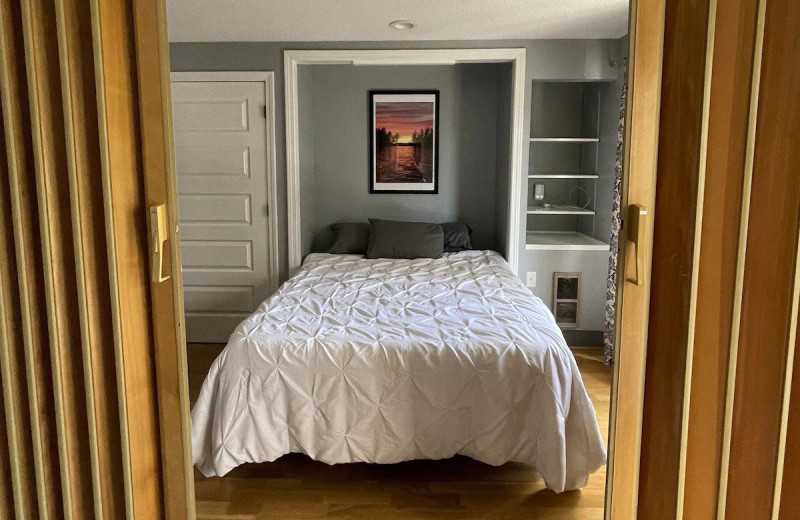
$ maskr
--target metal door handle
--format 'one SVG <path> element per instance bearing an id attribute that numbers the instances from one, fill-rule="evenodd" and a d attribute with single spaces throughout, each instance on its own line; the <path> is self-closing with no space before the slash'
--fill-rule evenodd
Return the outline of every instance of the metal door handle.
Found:
<path id="1" fill-rule="evenodd" d="M 648 212 L 646 207 L 639 204 L 630 204 L 628 208 L 628 218 L 625 224 L 628 228 L 627 235 L 628 240 L 632 242 L 635 248 L 635 278 L 628 277 L 627 280 L 637 286 L 644 286 L 646 282 L 645 255 L 646 253 L 645 240 L 647 228 L 647 218 Z"/>
<path id="2" fill-rule="evenodd" d="M 149 235 L 149 246 L 151 258 L 151 281 L 154 283 L 159 283 L 170 279 L 170 274 L 163 275 L 163 260 L 165 243 L 168 239 L 167 229 L 168 231 L 167 221 L 166 206 L 163 204 L 149 207 L 148 221 Z"/>

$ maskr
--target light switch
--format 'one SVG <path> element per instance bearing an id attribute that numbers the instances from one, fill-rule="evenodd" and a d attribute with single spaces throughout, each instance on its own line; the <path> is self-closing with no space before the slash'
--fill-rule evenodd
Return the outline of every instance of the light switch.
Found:
<path id="1" fill-rule="evenodd" d="M 531 288 L 536 287 L 536 272 L 527 272 L 526 277 L 526 285 Z"/>

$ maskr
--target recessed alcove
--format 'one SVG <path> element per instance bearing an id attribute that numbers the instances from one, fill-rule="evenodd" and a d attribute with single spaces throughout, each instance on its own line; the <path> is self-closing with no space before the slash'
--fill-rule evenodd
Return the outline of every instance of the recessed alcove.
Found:
<path id="1" fill-rule="evenodd" d="M 508 63 L 459 63 L 455 64 L 403 66 L 334 64 L 299 65 L 298 72 L 299 155 L 302 253 L 328 250 L 332 240 L 330 225 L 337 222 L 366 222 L 368 218 L 436 222 L 465 221 L 473 230 L 472 240 L 475 248 L 496 250 L 506 254 L 506 228 L 508 216 L 512 65 Z M 437 194 L 375 194 L 369 192 L 370 90 L 439 90 L 439 189 Z"/>

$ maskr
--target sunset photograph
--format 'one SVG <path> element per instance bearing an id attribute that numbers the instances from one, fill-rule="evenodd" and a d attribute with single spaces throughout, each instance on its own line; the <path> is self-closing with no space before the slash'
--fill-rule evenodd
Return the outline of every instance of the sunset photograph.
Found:
<path id="1" fill-rule="evenodd" d="M 402 191 L 430 193 L 436 193 L 436 118 L 438 99 L 438 92 L 424 93 L 382 93 L 372 92 L 371 96 L 372 116 L 372 152 L 371 192 Z"/>

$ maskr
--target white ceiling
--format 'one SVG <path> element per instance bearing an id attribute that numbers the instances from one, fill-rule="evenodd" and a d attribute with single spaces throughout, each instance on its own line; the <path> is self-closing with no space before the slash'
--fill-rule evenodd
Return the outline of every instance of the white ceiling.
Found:
<path id="1" fill-rule="evenodd" d="M 628 0 L 310 0 L 168 0 L 169 41 L 348 41 L 524 39 L 565 38 L 620 38 L 627 32 Z M 401 31 L 389 28 L 388 23 L 400 19 L 409 19 L 417 25 L 413 30 Z"/>

